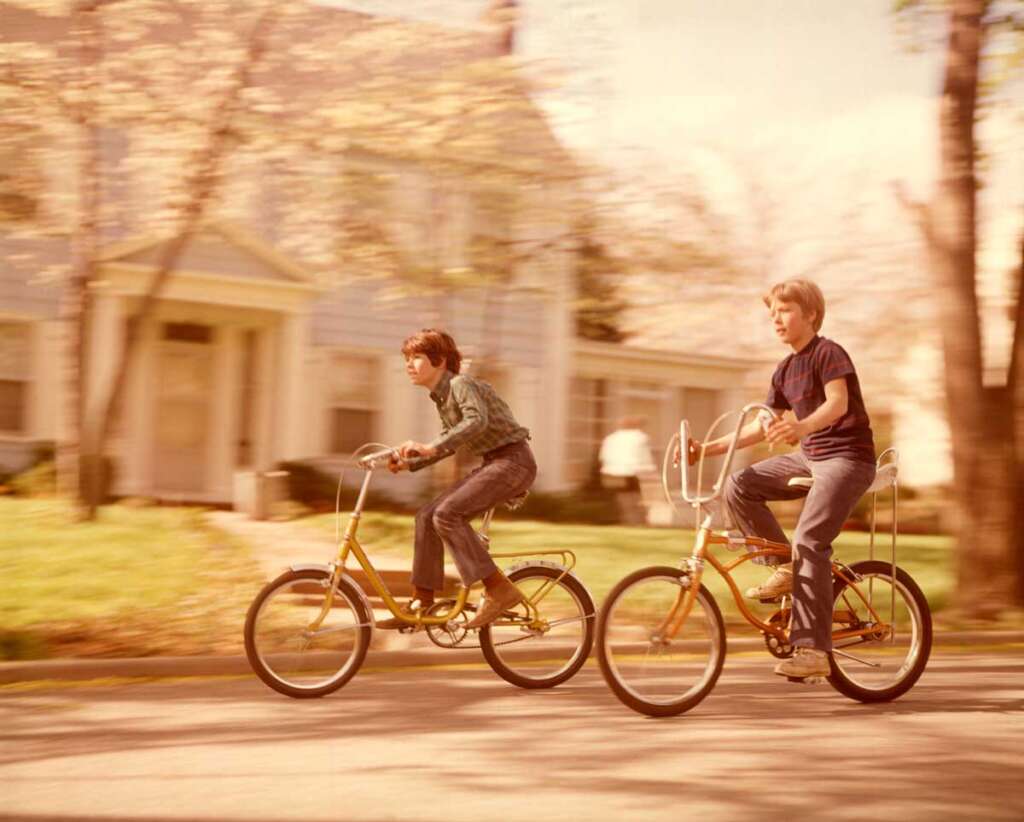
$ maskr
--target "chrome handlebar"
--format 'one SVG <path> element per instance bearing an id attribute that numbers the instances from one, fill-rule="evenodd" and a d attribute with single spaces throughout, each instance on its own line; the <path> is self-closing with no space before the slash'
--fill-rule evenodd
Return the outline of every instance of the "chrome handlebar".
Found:
<path id="1" fill-rule="evenodd" d="M 698 479 L 698 494 L 691 494 L 687 469 L 688 465 L 688 445 L 690 438 L 690 427 L 687 419 L 680 420 L 680 432 L 673 436 L 666 451 L 662 475 L 663 486 L 667 499 L 671 502 L 668 480 L 668 467 L 677 442 L 680 455 L 679 462 L 681 489 L 681 495 L 684 501 L 695 507 L 709 503 L 719 497 L 732 464 L 740 433 L 750 414 L 756 410 L 763 427 L 779 419 L 774 410 L 764 403 L 751 403 L 741 408 L 733 436 L 717 479 L 713 485 L 710 493 L 706 495 L 699 495 L 700 483 Z M 705 456 L 703 443 L 698 463 L 698 476 L 700 476 Z M 709 435 L 731 411 L 717 419 L 709 429 Z"/>

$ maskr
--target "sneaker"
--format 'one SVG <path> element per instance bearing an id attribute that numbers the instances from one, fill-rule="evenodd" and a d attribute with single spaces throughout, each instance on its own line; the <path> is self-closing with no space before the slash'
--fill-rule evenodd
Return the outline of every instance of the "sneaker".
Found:
<path id="1" fill-rule="evenodd" d="M 818 650 L 802 647 L 797 647 L 794 652 L 793 656 L 780 662 L 774 669 L 774 673 L 791 678 L 802 679 L 810 677 L 820 677 L 827 676 L 831 673 L 828 654 Z"/>
<path id="2" fill-rule="evenodd" d="M 415 627 L 415 623 L 396 616 L 375 622 L 377 628 L 385 630 L 395 630 L 407 627 L 411 628 Z M 423 612 L 431 607 L 434 603 L 422 603 L 418 598 L 414 598 L 400 608 L 402 614 L 408 615 L 409 619 L 414 619 L 418 612 Z"/>
<path id="3" fill-rule="evenodd" d="M 491 623 L 507 610 L 523 600 L 522 594 L 516 586 L 506 579 L 492 591 L 488 591 L 485 597 L 483 606 L 472 620 L 466 624 L 465 629 L 478 629 Z"/>
<path id="4" fill-rule="evenodd" d="M 793 575 L 791 570 L 778 567 L 767 580 L 756 586 L 747 589 L 745 596 L 752 599 L 769 600 L 792 592 L 793 584 Z"/>

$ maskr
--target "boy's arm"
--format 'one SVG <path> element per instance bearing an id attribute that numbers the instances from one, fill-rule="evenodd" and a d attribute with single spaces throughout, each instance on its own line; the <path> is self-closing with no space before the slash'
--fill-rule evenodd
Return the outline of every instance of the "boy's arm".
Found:
<path id="1" fill-rule="evenodd" d="M 824 386 L 825 400 L 817 409 L 802 420 L 783 420 L 770 425 L 767 434 L 768 441 L 773 444 L 784 442 L 792 444 L 817 431 L 827 427 L 847 413 L 849 402 L 847 383 L 845 376 L 826 382 Z"/>
<path id="2" fill-rule="evenodd" d="M 765 432 L 760 421 L 755 418 L 749 422 L 740 430 L 736 448 L 742 449 L 758 443 L 765 439 Z M 715 456 L 725 454 L 734 438 L 734 434 L 728 434 L 709 441 L 703 445 L 708 456 Z M 783 412 L 778 409 L 774 409 L 777 416 L 781 416 Z"/>

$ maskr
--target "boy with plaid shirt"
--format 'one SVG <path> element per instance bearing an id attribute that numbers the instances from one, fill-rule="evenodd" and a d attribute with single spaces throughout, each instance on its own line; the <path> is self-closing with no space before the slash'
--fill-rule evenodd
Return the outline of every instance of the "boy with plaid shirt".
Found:
<path id="1" fill-rule="evenodd" d="M 435 591 L 443 588 L 444 543 L 448 545 L 461 578 L 466 587 L 482 580 L 486 592 L 484 605 L 466 628 L 481 628 L 523 599 L 518 589 L 500 572 L 469 522 L 493 506 L 524 494 L 534 482 L 537 467 L 528 443 L 529 431 L 517 423 L 508 406 L 487 382 L 460 374 L 462 357 L 450 335 L 437 329 L 425 329 L 405 340 L 402 349 L 410 381 L 429 390 L 442 422 L 442 433 L 429 443 L 406 441 L 388 467 L 393 472 L 419 470 L 464 448 L 483 459 L 483 463 L 417 512 L 412 581 L 416 594 L 405 609 L 411 615 L 432 605 Z M 379 628 L 399 628 L 409 623 L 395 617 L 378 623 Z"/>

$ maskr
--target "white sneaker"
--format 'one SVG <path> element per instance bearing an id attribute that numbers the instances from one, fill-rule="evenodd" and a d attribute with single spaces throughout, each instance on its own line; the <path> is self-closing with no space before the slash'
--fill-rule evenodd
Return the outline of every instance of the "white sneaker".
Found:
<path id="1" fill-rule="evenodd" d="M 794 652 L 793 656 L 780 662 L 774 669 L 774 673 L 784 676 L 801 679 L 811 677 L 827 676 L 831 673 L 828 654 L 818 650 L 802 647 L 797 647 Z"/>
<path id="2" fill-rule="evenodd" d="M 773 599 L 784 594 L 792 593 L 793 584 L 793 575 L 791 570 L 779 567 L 775 570 L 770 577 L 760 584 L 750 588 L 744 593 L 747 598 L 764 600 Z"/>

